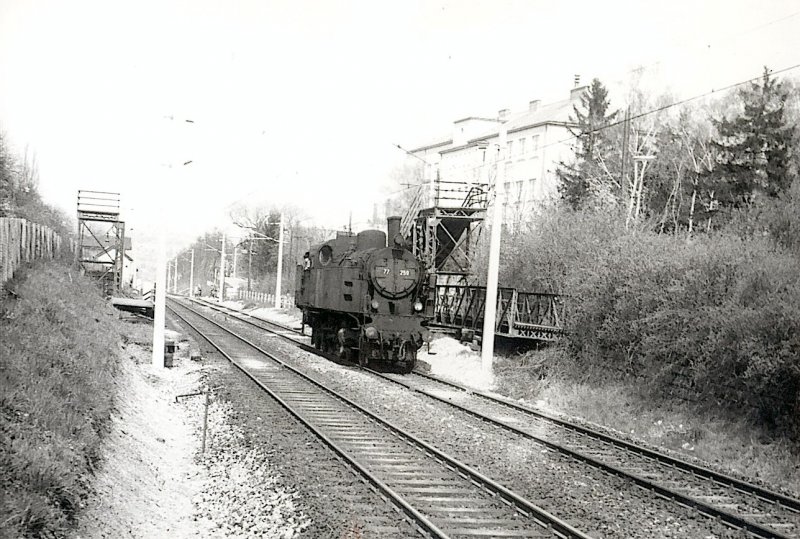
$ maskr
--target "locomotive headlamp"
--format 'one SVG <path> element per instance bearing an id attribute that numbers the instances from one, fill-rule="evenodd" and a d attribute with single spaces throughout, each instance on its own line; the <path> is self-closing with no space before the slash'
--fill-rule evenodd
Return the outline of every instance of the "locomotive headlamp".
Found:
<path id="1" fill-rule="evenodd" d="M 417 313 L 418 312 L 422 311 L 423 307 L 422 303 L 420 301 L 416 301 L 414 304 L 414 309 Z"/>
<path id="2" fill-rule="evenodd" d="M 378 338 L 378 332 L 376 328 L 372 326 L 368 326 L 364 331 L 365 336 L 369 339 L 373 340 Z"/>
<path id="3" fill-rule="evenodd" d="M 374 299 L 371 302 L 371 306 L 373 310 L 378 310 L 379 306 L 379 304 L 378 300 Z"/>

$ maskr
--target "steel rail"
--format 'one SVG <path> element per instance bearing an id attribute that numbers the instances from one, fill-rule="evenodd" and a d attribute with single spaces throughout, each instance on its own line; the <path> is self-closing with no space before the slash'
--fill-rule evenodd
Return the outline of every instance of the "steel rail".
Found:
<path id="1" fill-rule="evenodd" d="M 266 323 L 301 336 L 307 336 L 299 330 L 284 325 L 278 322 L 273 321 L 251 315 L 226 306 L 217 304 L 200 299 L 194 298 L 184 297 L 181 299 L 185 299 L 211 309 L 227 313 L 245 322 L 253 324 L 255 327 L 261 327 L 251 321 L 255 320 Z M 286 336 L 280 335 L 282 337 Z"/>
<path id="2" fill-rule="evenodd" d="M 553 423 L 565 428 L 608 443 L 654 460 L 715 481 L 724 486 L 733 488 L 747 494 L 752 494 L 767 502 L 776 503 L 800 513 L 800 500 L 709 468 L 683 460 L 583 426 L 526 406 L 502 397 L 428 374 L 414 371 L 413 374 L 485 399 Z M 278 323 L 252 316 L 256 320 L 270 324 L 292 332 L 301 333 Z M 318 353 L 319 351 L 312 347 L 307 347 Z M 284 338 L 297 342 L 282 335 L 278 335 Z M 249 320 L 241 320 L 251 324 Z"/>
<path id="3" fill-rule="evenodd" d="M 694 464 L 573 423 L 482 391 L 426 374 L 413 372 L 418 376 L 446 385 L 549 422 L 578 433 L 652 460 L 662 465 L 679 469 L 748 495 L 752 495 L 765 502 L 777 504 L 795 512 L 800 512 L 800 501 L 787 496 L 699 465 Z M 737 529 L 744 529 L 760 537 L 775 539 L 786 539 L 790 537 L 752 521 L 663 486 L 599 460 L 591 456 L 544 439 L 533 434 L 460 405 L 371 369 L 363 369 L 376 376 L 456 408 L 483 421 L 503 428 L 617 476 L 627 478 L 637 484 L 662 496 L 697 510 L 709 516 L 716 518 Z M 235 318 L 259 328 L 272 332 L 305 350 L 328 359 L 333 358 L 310 346 L 246 319 L 234 310 L 229 309 Z M 247 317 L 288 331 L 298 332 L 281 324 L 255 317 Z M 212 309 L 218 306 L 202 303 Z"/>
<path id="4" fill-rule="evenodd" d="M 586 454 L 545 439 L 530 432 L 516 427 L 498 419 L 492 418 L 442 397 L 435 395 L 424 390 L 370 369 L 364 369 L 374 375 L 435 400 L 451 406 L 465 413 L 492 425 L 498 426 L 516 434 L 532 440 L 565 455 L 600 469 L 613 475 L 627 479 L 644 488 L 652 491 L 667 499 L 674 501 L 697 510 L 713 518 L 718 518 L 733 528 L 746 530 L 753 534 L 766 539 L 791 539 L 791 537 L 780 533 L 757 523 L 658 484 L 631 472 L 627 471 Z"/>
<path id="5" fill-rule="evenodd" d="M 263 354 L 290 371 L 369 418 L 396 433 L 412 444 L 422 449 L 435 458 L 445 462 L 481 485 L 487 490 L 499 496 L 522 513 L 532 518 L 545 528 L 550 528 L 560 536 L 565 538 L 590 539 L 588 535 L 574 528 L 566 522 L 553 515 L 467 465 L 446 454 L 401 428 L 391 423 L 333 390 L 265 350 L 245 337 L 188 307 L 182 306 Z M 240 369 L 245 371 L 244 367 L 234 363 Z M 213 345 L 219 350 L 216 344 L 205 337 Z M 228 354 L 223 355 L 233 362 Z M 246 373 L 250 378 L 255 380 L 251 374 Z M 192 326 L 198 333 L 203 334 Z M 260 382 L 259 386 L 264 387 Z"/>
<path id="6" fill-rule="evenodd" d="M 397 493 L 363 466 L 349 456 L 347 452 L 303 417 L 283 399 L 262 382 L 231 356 L 216 342 L 171 306 L 168 308 L 179 318 L 210 344 L 233 365 L 278 403 L 305 427 L 321 440 L 325 445 L 329 447 L 351 467 L 357 471 L 367 482 L 375 486 L 385 495 L 411 519 L 413 523 L 421 527 L 423 532 L 437 538 L 445 539 L 449 537 L 433 523 L 409 504 Z M 224 330 L 222 326 L 213 322 L 217 326 Z M 232 335 L 236 336 L 232 331 Z"/>
<path id="7" fill-rule="evenodd" d="M 779 504 L 796 512 L 800 513 L 800 500 L 785 495 L 714 470 L 676 458 L 666 454 L 637 445 L 633 443 L 577 424 L 480 390 L 475 389 L 425 373 L 414 372 L 413 374 L 463 391 L 470 394 L 479 396 L 490 401 L 556 424 L 562 427 L 599 440 L 651 459 L 714 481 L 724 486 L 733 488 L 747 494 L 752 494 L 767 502 Z"/>

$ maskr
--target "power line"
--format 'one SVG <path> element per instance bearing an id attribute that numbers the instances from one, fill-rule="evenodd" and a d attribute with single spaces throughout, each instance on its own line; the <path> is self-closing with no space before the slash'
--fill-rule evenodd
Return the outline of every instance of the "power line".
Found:
<path id="1" fill-rule="evenodd" d="M 678 45 L 678 49 L 684 49 L 688 52 L 694 49 L 699 49 L 705 52 L 714 45 L 719 45 L 736 38 L 795 17 L 800 15 L 800 11 L 795 11 L 779 18 L 768 21 L 759 25 L 748 28 L 722 36 L 713 42 L 703 43 L 699 42 L 693 43 L 684 42 Z M 626 80 L 628 75 L 637 72 L 642 73 L 662 63 L 662 59 L 660 59 L 645 65 L 640 65 L 628 70 L 624 71 L 625 75 L 621 77 L 610 80 L 610 83 L 621 83 Z"/>
<path id="2" fill-rule="evenodd" d="M 407 150 L 398 144 L 396 143 L 392 143 L 392 145 L 396 147 L 410 156 L 414 157 L 427 165 L 431 166 L 433 165 L 421 157 Z"/>
<path id="3" fill-rule="evenodd" d="M 762 78 L 763 74 L 716 89 L 671 103 L 666 105 L 630 116 L 629 120 L 634 120 L 664 111 L 693 101 L 735 88 L 742 85 L 756 81 Z M 623 119 L 578 135 L 572 135 L 566 138 L 542 145 L 537 149 L 543 149 L 572 141 L 577 139 L 582 135 L 598 133 L 616 126 L 625 123 L 626 119 Z M 769 75 L 776 75 L 790 71 L 799 68 L 800 64 L 795 65 L 777 70 L 770 70 Z M 481 168 L 485 165 L 482 164 L 467 168 L 464 170 L 473 171 Z"/>
<path id="4" fill-rule="evenodd" d="M 757 76 L 687 98 L 650 110 L 633 115 L 628 118 L 611 123 L 582 134 L 588 134 L 597 133 L 624 123 L 627 121 L 639 119 L 654 114 L 706 97 L 735 88 L 739 86 L 759 80 L 764 74 Z M 572 141 L 578 139 L 579 135 L 571 135 L 569 137 L 542 145 L 539 149 L 543 149 Z M 769 75 L 776 75 L 794 70 L 800 67 L 800 63 L 791 66 L 777 70 L 771 70 Z M 418 186 L 410 186 L 387 194 L 392 196 Z M 404 149 L 400 145 L 395 144 L 398 148 L 428 164 L 425 160 Z M 471 167 L 465 168 L 466 171 L 473 171 L 482 168 L 485 164 L 482 164 Z M 784 18 L 789 18 L 798 14 L 799 12 Z"/>
<path id="5" fill-rule="evenodd" d="M 706 97 L 735 88 L 739 86 L 759 80 L 764 74 L 742 81 L 728 85 L 718 89 L 713 89 L 707 92 L 687 98 L 647 111 L 631 116 L 628 120 L 633 120 L 654 114 Z M 583 134 L 597 133 L 624 123 L 626 120 L 623 119 L 595 129 Z M 540 148 L 544 148 L 577 139 L 578 135 L 573 135 L 565 139 L 548 143 Z M 799 68 L 800 64 L 795 65 L 775 71 L 775 70 L 770 71 L 770 75 L 775 75 L 793 70 Z"/>

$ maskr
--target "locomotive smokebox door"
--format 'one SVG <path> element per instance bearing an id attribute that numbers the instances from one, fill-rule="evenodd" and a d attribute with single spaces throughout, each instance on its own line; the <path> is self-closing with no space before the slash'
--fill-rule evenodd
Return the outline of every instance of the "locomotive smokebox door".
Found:
<path id="1" fill-rule="evenodd" d="M 403 257 L 396 258 L 383 257 L 377 259 L 374 264 L 372 270 L 375 287 L 379 290 L 381 294 L 393 299 L 400 298 L 409 294 L 413 291 L 417 284 L 419 276 L 417 267 L 413 264 L 409 264 Z"/>

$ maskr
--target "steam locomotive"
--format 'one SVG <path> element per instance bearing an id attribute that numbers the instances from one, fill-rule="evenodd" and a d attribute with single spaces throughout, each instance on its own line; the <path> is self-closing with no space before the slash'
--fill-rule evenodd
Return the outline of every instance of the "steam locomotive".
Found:
<path id="1" fill-rule="evenodd" d="M 427 284 L 423 265 L 406 247 L 400 231 L 400 217 L 388 217 L 388 235 L 379 230 L 366 230 L 356 234 L 338 233 L 336 238 L 314 246 L 305 254 L 302 266 L 297 269 L 296 304 L 303 312 L 303 324 L 312 327 L 312 343 L 318 349 L 364 366 L 374 363 L 387 362 L 403 372 L 410 372 L 416 364 L 417 353 L 423 343 L 430 340 L 430 333 L 424 326 L 429 317 L 426 313 Z"/>

